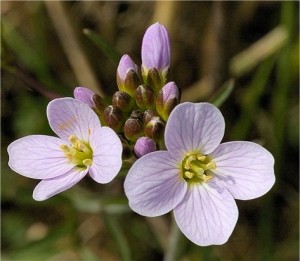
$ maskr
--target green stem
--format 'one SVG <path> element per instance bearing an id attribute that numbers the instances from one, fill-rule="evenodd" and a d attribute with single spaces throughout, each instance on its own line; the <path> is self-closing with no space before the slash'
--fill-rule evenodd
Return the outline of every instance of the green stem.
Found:
<path id="1" fill-rule="evenodd" d="M 174 218 L 172 216 L 172 223 L 171 232 L 169 238 L 169 243 L 163 260 L 166 261 L 175 261 L 179 259 L 179 253 L 180 247 L 179 247 L 181 240 L 182 236 L 181 232 L 178 227 L 176 223 Z"/>

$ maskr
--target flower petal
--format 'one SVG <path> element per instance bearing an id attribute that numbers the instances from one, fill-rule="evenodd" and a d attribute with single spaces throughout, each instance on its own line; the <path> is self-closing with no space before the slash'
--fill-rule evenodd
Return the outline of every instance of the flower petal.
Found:
<path id="1" fill-rule="evenodd" d="M 245 200 L 260 197 L 269 191 L 275 182 L 274 167 L 274 159 L 271 153 L 256 143 L 241 141 L 234 142 L 222 143 L 211 155 L 216 165 L 216 168 L 213 172 L 224 181 L 226 188 L 230 191 L 234 198 Z"/>
<path id="2" fill-rule="evenodd" d="M 95 93 L 91 90 L 85 87 L 76 87 L 74 90 L 74 95 L 75 99 L 80 101 L 86 104 L 90 107 L 92 108 L 95 107 L 95 104 L 92 98 Z"/>
<path id="3" fill-rule="evenodd" d="M 142 66 L 148 69 L 155 68 L 159 70 L 163 70 L 168 68 L 170 64 L 170 41 L 168 32 L 164 26 L 156 22 L 147 29 L 143 38 L 142 45 L 141 56 L 142 54 Z"/>
<path id="4" fill-rule="evenodd" d="M 93 151 L 93 163 L 89 170 L 90 175 L 96 182 L 101 183 L 108 183 L 117 175 L 121 168 L 122 164 L 122 145 L 120 140 L 116 133 L 112 129 L 108 127 L 100 127 L 95 130 L 91 135 L 90 141 L 90 145 Z"/>
<path id="5" fill-rule="evenodd" d="M 181 202 L 174 210 L 174 217 L 180 229 L 189 240 L 200 246 L 217 245 L 223 244 L 227 241 L 233 230 L 237 221 L 238 215 L 238 209 L 232 195 L 225 189 L 221 191 L 205 183 L 198 185 L 192 185 Z"/>
<path id="6" fill-rule="evenodd" d="M 142 215 L 151 217 L 162 215 L 172 210 L 182 199 L 186 191 L 187 185 L 185 181 L 180 179 L 179 172 L 176 161 L 172 159 L 167 151 L 157 151 L 148 154 L 137 160 L 130 169 L 124 183 L 125 193 L 129 200 L 129 206 L 136 212 Z"/>
<path id="7" fill-rule="evenodd" d="M 63 174 L 69 171 L 74 165 L 69 163 L 63 152 L 59 147 L 65 142 L 58 138 L 49 136 L 41 135 L 31 135 L 19 139 L 11 143 L 8 147 L 9 161 L 8 163 L 11 169 L 20 174 L 26 177 L 38 179 L 52 178 Z"/>
<path id="8" fill-rule="evenodd" d="M 68 141 L 69 136 L 74 135 L 83 141 L 88 142 L 90 133 L 97 127 L 99 127 L 100 123 L 99 119 L 95 112 L 87 105 L 75 99 L 71 98 L 60 98 L 51 101 L 48 105 L 47 110 L 47 114 L 50 126 L 55 133 L 61 138 Z"/>
<path id="9" fill-rule="evenodd" d="M 33 198 L 38 201 L 42 201 L 47 199 L 55 195 L 68 189 L 73 186 L 77 183 L 85 176 L 88 171 L 88 169 L 84 169 L 84 170 L 78 168 L 74 168 L 67 173 L 61 176 L 50 179 L 45 179 L 40 182 L 35 188 L 33 192 Z"/>
<path id="10" fill-rule="evenodd" d="M 175 107 L 170 116 L 166 125 L 165 136 L 165 141 L 167 149 L 173 153 L 181 155 L 185 154 L 191 151 L 199 151 L 204 154 L 207 154 L 213 151 L 220 143 L 224 134 L 225 124 L 224 119 L 221 113 L 214 105 L 207 103 L 190 103 L 183 103 Z"/>

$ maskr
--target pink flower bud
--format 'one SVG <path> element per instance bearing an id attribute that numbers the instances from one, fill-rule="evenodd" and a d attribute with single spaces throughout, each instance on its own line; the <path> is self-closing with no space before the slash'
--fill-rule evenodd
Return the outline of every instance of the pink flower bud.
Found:
<path id="1" fill-rule="evenodd" d="M 147 137 L 140 137 L 136 142 L 135 146 L 134 147 L 134 151 L 137 157 L 139 158 L 151 152 L 156 151 L 156 143 L 151 139 Z"/>
<path id="2" fill-rule="evenodd" d="M 170 65 L 170 43 L 169 36 L 168 32 L 164 26 L 159 23 L 155 23 L 148 28 L 144 35 L 142 43 L 142 65 L 143 69 L 148 70 L 154 67 L 158 70 L 167 70 Z"/>
<path id="3" fill-rule="evenodd" d="M 156 103 L 156 107 L 157 111 L 162 118 L 166 121 L 168 118 L 171 112 L 179 102 L 180 98 L 180 93 L 178 88 L 174 82 L 169 82 L 161 89 L 158 95 Z"/>

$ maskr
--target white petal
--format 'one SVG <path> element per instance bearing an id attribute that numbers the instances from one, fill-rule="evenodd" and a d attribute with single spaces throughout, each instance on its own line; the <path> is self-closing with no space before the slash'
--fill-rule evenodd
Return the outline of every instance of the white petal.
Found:
<path id="1" fill-rule="evenodd" d="M 189 187 L 186 195 L 179 205 L 174 210 L 175 219 L 180 229 L 189 240 L 198 245 L 203 246 L 224 244 L 227 241 L 233 230 L 237 221 L 238 215 L 238 210 L 234 199 L 226 189 L 220 191 L 205 183 L 202 185 L 193 185 Z"/>
<path id="2" fill-rule="evenodd" d="M 49 136 L 41 135 L 31 135 L 19 139 L 11 143 L 8 147 L 9 161 L 8 163 L 12 170 L 26 177 L 38 179 L 52 178 L 63 174 L 69 171 L 74 165 L 69 163 L 63 152 L 59 147 L 65 142 L 58 138 Z"/>
<path id="3" fill-rule="evenodd" d="M 274 159 L 271 153 L 256 143 L 248 142 L 238 141 L 236 142 L 230 142 L 221 144 L 211 155 L 216 165 L 216 168 L 213 172 L 224 181 L 226 187 L 236 199 L 241 199 L 243 200 L 256 198 L 261 196 L 268 192 L 275 182 L 274 167 Z"/>
<path id="4" fill-rule="evenodd" d="M 120 140 L 116 133 L 112 129 L 108 127 L 102 127 L 96 129 L 92 134 L 90 140 L 90 145 L 93 151 L 93 163 L 89 171 L 90 175 L 96 182 L 101 183 L 108 183 L 117 175 L 121 168 L 122 164 L 122 145 Z"/>
<path id="5" fill-rule="evenodd" d="M 61 176 L 55 178 L 42 180 L 35 188 L 33 192 L 33 198 L 38 201 L 42 201 L 47 199 L 55 195 L 68 189 L 73 186 L 81 180 L 86 174 L 88 170 L 88 169 L 83 170 L 78 168 L 74 168 L 67 173 Z"/>
<path id="6" fill-rule="evenodd" d="M 94 131 L 95 128 L 101 126 L 99 119 L 95 112 L 87 105 L 82 102 L 72 98 L 61 98 L 52 100 L 48 105 L 47 110 L 47 116 L 51 127 L 54 132 L 60 137 L 65 140 L 68 140 L 69 136 L 74 135 L 83 141 L 88 142 L 90 133 Z"/>
<path id="7" fill-rule="evenodd" d="M 173 153 L 180 154 L 182 155 L 191 151 L 199 151 L 204 154 L 207 154 L 213 151 L 220 143 L 223 137 L 225 126 L 224 119 L 220 111 L 214 105 L 207 103 L 183 103 L 175 107 L 170 116 L 166 125 L 165 136 L 165 141 L 167 149 Z"/>
<path id="8" fill-rule="evenodd" d="M 136 212 L 142 215 L 151 217 L 152 216 L 157 216 L 162 215 L 172 210 L 181 200 L 184 196 L 187 186 L 186 182 L 180 177 L 180 175 L 177 162 L 172 159 L 167 151 L 157 151 L 148 154 L 137 160 L 130 169 L 124 183 L 125 193 L 129 200 L 129 206 Z"/>

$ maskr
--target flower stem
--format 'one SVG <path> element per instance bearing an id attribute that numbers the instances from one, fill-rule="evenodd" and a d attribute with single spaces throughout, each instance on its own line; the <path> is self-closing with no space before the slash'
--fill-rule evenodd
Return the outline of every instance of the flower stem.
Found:
<path id="1" fill-rule="evenodd" d="M 178 227 L 173 216 L 172 217 L 172 222 L 171 231 L 169 237 L 169 243 L 164 257 L 163 261 L 175 261 L 179 259 L 180 250 L 181 250 L 180 244 L 182 236 L 181 232 Z"/>

